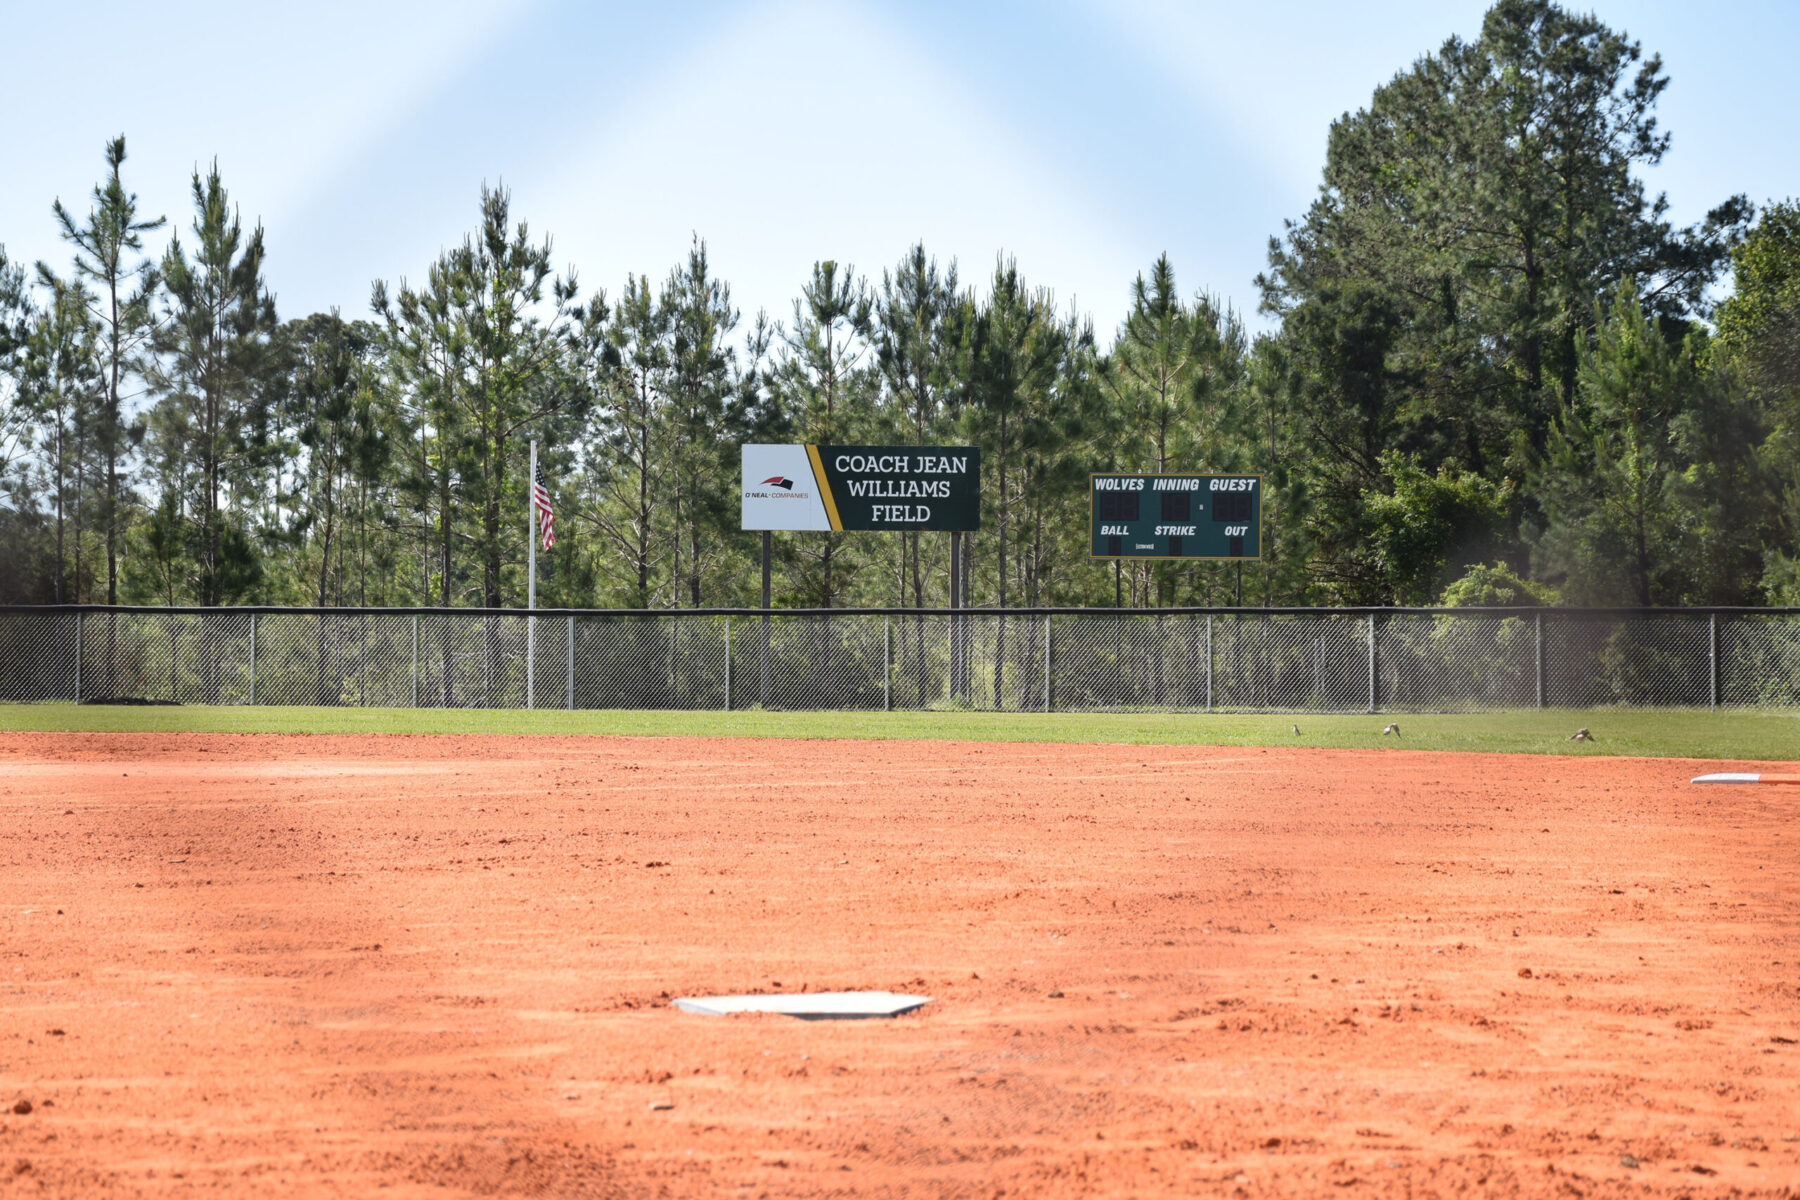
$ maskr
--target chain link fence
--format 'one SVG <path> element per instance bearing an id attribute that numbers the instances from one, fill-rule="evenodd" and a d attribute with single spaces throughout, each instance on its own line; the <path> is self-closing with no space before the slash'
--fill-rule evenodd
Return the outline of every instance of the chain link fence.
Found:
<path id="1" fill-rule="evenodd" d="M 1240 610 L 803 610 L 564 611 L 297 609 L 175 609 L 58 606 L 0 608 L 0 702 L 146 700 L 184 703 L 454 708 L 1332 712 L 1411 712 L 1607 706 L 1800 706 L 1800 610 L 1332 609 Z"/>

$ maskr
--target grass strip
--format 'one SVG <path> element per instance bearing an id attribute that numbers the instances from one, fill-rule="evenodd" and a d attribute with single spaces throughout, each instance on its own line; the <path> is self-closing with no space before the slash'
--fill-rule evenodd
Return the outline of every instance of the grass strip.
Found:
<path id="1" fill-rule="evenodd" d="M 562 710 L 536 711 L 234 706 L 128 707 L 0 704 L 0 730 L 54 732 L 177 732 L 287 734 L 445 734 L 825 738 L 1416 749 L 1473 752 L 1638 756 L 1771 761 L 1800 760 L 1800 713 L 1780 710 L 1562 710 L 1460 714 L 1301 715 L 1166 713 L 819 712 Z M 1593 732 L 1589 743 L 1567 740 L 1579 726 Z M 1398 737 L 1380 733 L 1389 722 L 1401 726 Z"/>

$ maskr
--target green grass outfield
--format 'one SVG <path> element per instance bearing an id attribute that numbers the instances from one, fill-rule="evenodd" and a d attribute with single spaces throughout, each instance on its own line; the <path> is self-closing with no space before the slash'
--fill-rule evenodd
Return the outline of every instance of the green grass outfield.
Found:
<path id="1" fill-rule="evenodd" d="M 1268 715 L 1144 713 L 1008 714 L 965 712 L 730 712 L 435 710 L 286 707 L 134 707 L 0 704 L 0 731 L 107 731 L 316 734 L 483 734 L 960 740 L 1184 745 L 1305 746 L 1553 754 L 1666 756 L 1724 760 L 1800 760 L 1800 713 L 1776 710 L 1565 710 L 1446 715 Z M 1596 739 L 1585 744 L 1566 740 L 1576 728 L 1586 726 Z M 1400 739 L 1379 735 L 1390 720 L 1402 726 Z"/>

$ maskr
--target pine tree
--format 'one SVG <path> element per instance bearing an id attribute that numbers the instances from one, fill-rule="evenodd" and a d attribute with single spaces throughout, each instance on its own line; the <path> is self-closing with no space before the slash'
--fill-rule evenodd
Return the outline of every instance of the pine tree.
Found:
<path id="1" fill-rule="evenodd" d="M 457 449 L 462 439 L 455 395 L 469 349 L 454 320 L 455 293 L 448 261 L 442 257 L 430 267 L 426 287 L 414 293 L 402 278 L 400 308 L 391 305 L 385 281 L 372 284 L 371 309 L 384 321 L 385 385 L 396 428 L 393 444 L 400 469 L 395 483 L 399 496 L 417 515 L 416 540 L 420 573 L 417 603 L 449 607 L 459 590 L 453 547 L 457 544 L 459 486 Z"/>
<path id="2" fill-rule="evenodd" d="M 736 510 L 733 504 L 736 464 L 728 453 L 745 435 L 730 402 L 734 391 L 735 349 L 729 341 L 741 315 L 731 304 L 729 286 L 711 272 L 705 243 L 695 238 L 685 264 L 672 272 L 663 290 L 671 451 L 672 573 L 694 608 L 702 605 L 702 580 L 709 562 L 736 540 Z"/>
<path id="3" fill-rule="evenodd" d="M 1043 568 L 1050 554 L 1046 538 L 1056 496 L 1070 493 L 1067 451 L 1076 444 L 1092 389 L 1067 387 L 1082 374 L 1070 369 L 1091 344 L 1091 330 L 1074 316 L 1059 318 L 1048 290 L 1028 288 L 1012 259 L 1002 258 L 996 266 L 990 298 L 975 314 L 965 419 L 980 439 L 983 451 L 983 488 L 994 498 L 995 604 L 1001 611 L 1008 607 L 1012 570 L 1021 568 L 1028 599 L 1036 599 L 1044 583 Z M 1003 696 L 1007 661 L 1007 622 L 997 621 L 992 695 Z M 1026 675 L 1035 673 L 1036 642 L 1027 645 Z M 1022 537 L 1014 528 L 1021 519 L 1025 527 Z"/>
<path id="4" fill-rule="evenodd" d="M 346 323 L 334 312 L 315 315 L 283 325 L 280 338 L 289 376 L 287 399 L 294 413 L 298 445 L 305 451 L 299 524 L 310 531 L 318 559 L 314 591 L 316 605 L 345 604 L 349 573 L 344 563 L 349 521 L 365 519 L 373 480 L 386 466 L 390 448 L 388 421 L 378 407 L 367 377 L 378 331 L 365 322 Z M 353 604 L 367 603 L 367 577 L 360 577 Z M 359 557 L 367 555 L 366 535 L 359 546 Z"/>
<path id="5" fill-rule="evenodd" d="M 27 346 L 30 399 L 46 432 L 45 467 L 54 509 L 55 539 L 55 575 L 53 592 L 56 603 L 81 599 L 84 589 L 81 554 L 86 466 L 85 446 L 103 391 L 97 340 L 98 328 L 89 315 L 90 298 L 81 283 L 61 281 L 40 264 L 40 282 L 49 293 L 50 303 L 31 324 Z M 65 528 L 73 520 L 73 572 L 68 565 L 70 542 Z"/>
<path id="6" fill-rule="evenodd" d="M 1091 331 L 1074 316 L 1058 316 L 1051 292 L 1028 287 L 1013 260 L 1003 258 L 997 266 L 989 300 L 978 309 L 971 334 L 972 355 L 965 419 L 982 441 L 984 488 L 994 499 L 995 604 L 1007 608 L 1015 553 L 1015 518 L 1022 506 L 1034 518 L 1024 544 L 1043 549 L 1041 522 L 1049 513 L 1044 504 L 1054 490 L 1066 489 L 1072 480 L 1061 468 L 1090 407 L 1081 394 L 1064 390 L 1073 358 L 1091 345 Z"/>
<path id="7" fill-rule="evenodd" d="M 1185 305 L 1177 294 L 1173 269 L 1165 253 L 1155 262 L 1148 282 L 1139 274 L 1132 287 L 1132 304 L 1109 357 L 1108 387 L 1130 424 L 1140 470 L 1165 474 L 1178 467 L 1171 457 L 1172 442 L 1203 443 L 1219 415 L 1206 404 L 1219 382 L 1219 367 L 1225 345 L 1217 322 Z M 1181 470 L 1195 469 L 1198 464 L 1181 463 Z"/>
<path id="8" fill-rule="evenodd" d="M 1575 405 L 1555 423 L 1536 483 L 1551 517 L 1536 550 L 1540 572 L 1576 603 L 1668 604 L 1685 602 L 1689 572 L 1699 553 L 1691 416 L 1703 403 L 1697 392 L 1706 387 L 1694 337 L 1672 343 L 1644 306 L 1631 280 L 1620 285 L 1606 316 L 1581 349 Z"/>
<path id="9" fill-rule="evenodd" d="M 33 308 L 23 269 L 10 261 L 0 245 L 0 492 L 17 490 L 21 482 L 12 478 L 11 467 L 29 450 L 34 415 L 27 383 L 29 342 Z"/>
<path id="10" fill-rule="evenodd" d="M 523 513 L 529 485 L 523 480 L 521 434 L 582 402 L 585 394 L 570 375 L 565 352 L 575 321 L 576 278 L 552 275 L 550 242 L 533 245 L 526 222 L 512 223 L 508 190 L 482 187 L 480 230 L 434 263 L 424 290 L 415 292 L 403 283 L 390 309 L 384 285 L 375 290 L 376 311 L 388 319 L 390 340 L 425 403 L 427 419 L 440 444 L 436 456 L 446 604 L 452 567 L 451 505 L 468 504 L 477 518 L 473 538 L 483 606 L 503 606 L 506 564 L 517 561 L 517 525 L 507 514 Z"/>
<path id="11" fill-rule="evenodd" d="M 777 369 L 777 389 L 804 442 L 842 445 L 852 441 L 869 422 L 873 382 L 865 367 L 872 327 L 873 300 L 866 282 L 848 264 L 841 268 L 834 260 L 816 261 L 800 298 L 794 301 L 792 325 L 783 331 L 783 354 Z M 840 584 L 834 573 L 834 559 L 843 542 L 841 534 L 823 533 L 803 544 L 802 561 L 816 562 L 816 570 L 801 567 L 810 601 L 821 607 L 831 607 L 840 597 Z"/>
<path id="12" fill-rule="evenodd" d="M 52 206 L 62 237 L 74 247 L 75 276 L 92 284 L 90 308 L 99 324 L 106 399 L 92 432 L 102 464 L 103 484 L 97 515 L 105 539 L 107 604 L 118 604 L 119 558 L 125 523 L 127 459 L 131 434 L 125 415 L 126 387 L 153 330 L 152 308 L 159 281 L 155 261 L 143 255 L 142 234 L 161 228 L 166 219 L 138 220 L 138 198 L 123 186 L 121 168 L 127 152 L 123 134 L 106 144 L 107 179 L 93 189 L 93 205 L 85 224 L 79 225 L 58 199 Z"/>
<path id="13" fill-rule="evenodd" d="M 154 383 L 165 398 L 158 405 L 181 411 L 187 437 L 179 453 L 171 456 L 183 491 L 182 517 L 193 523 L 198 602 L 209 607 L 241 598 L 255 587 L 261 572 L 238 502 L 252 493 L 251 472 L 265 462 L 258 439 L 249 436 L 262 415 L 257 410 L 270 399 L 264 376 L 269 365 L 268 339 L 276 324 L 274 301 L 263 283 L 264 236 L 260 222 L 246 238 L 238 212 L 231 207 L 216 162 L 204 178 L 196 171 L 192 179 L 194 251 L 191 260 L 178 235 L 172 239 L 161 266 L 166 286 L 163 319 L 154 339 L 159 358 L 153 370 Z"/>
<path id="14" fill-rule="evenodd" d="M 936 260 L 928 257 L 921 242 L 909 249 L 891 274 L 884 270 L 880 295 L 875 306 L 874 337 L 877 365 L 883 379 L 890 420 L 908 442 L 919 445 L 939 444 L 954 423 L 960 368 L 964 366 L 965 331 L 956 265 L 953 260 L 941 274 Z M 925 543 L 919 531 L 901 534 L 901 601 L 910 582 L 914 607 L 925 607 Z M 915 628 L 922 638 L 922 625 Z"/>
<path id="15" fill-rule="evenodd" d="M 665 442 L 667 371 L 666 307 L 659 303 L 647 278 L 630 275 L 610 320 L 604 308 L 590 307 L 584 324 L 578 361 L 596 404 L 593 423 L 594 437 L 588 449 L 592 493 L 584 513 L 625 568 L 627 606 L 642 608 L 652 604 L 660 506 L 668 468 Z"/>

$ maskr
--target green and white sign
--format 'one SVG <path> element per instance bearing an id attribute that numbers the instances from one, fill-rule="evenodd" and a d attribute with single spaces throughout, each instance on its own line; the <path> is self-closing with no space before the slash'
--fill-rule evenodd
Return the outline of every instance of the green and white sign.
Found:
<path id="1" fill-rule="evenodd" d="M 747 444 L 742 446 L 741 528 L 747 530 L 810 530 L 971 531 L 980 528 L 980 456 L 978 447 L 863 446 Z"/>
<path id="2" fill-rule="evenodd" d="M 1096 558 L 1260 559 L 1261 475 L 1159 475 L 1098 473 L 1091 475 L 1090 516 L 1090 555 Z"/>

